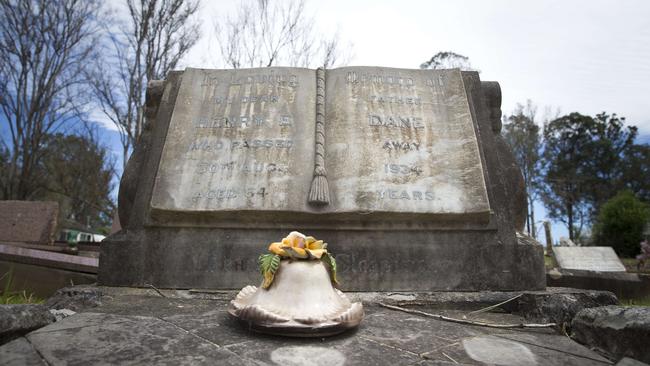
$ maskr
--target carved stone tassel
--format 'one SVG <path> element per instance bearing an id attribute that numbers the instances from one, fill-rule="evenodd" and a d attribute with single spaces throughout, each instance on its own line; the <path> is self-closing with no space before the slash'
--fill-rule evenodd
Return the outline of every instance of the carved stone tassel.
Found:
<path id="1" fill-rule="evenodd" d="M 325 121 L 325 71 L 323 67 L 316 70 L 316 124 L 315 147 L 315 159 L 313 179 L 309 195 L 308 202 L 313 205 L 325 205 L 329 204 L 330 198 L 325 166 L 325 129 L 324 125 Z"/>

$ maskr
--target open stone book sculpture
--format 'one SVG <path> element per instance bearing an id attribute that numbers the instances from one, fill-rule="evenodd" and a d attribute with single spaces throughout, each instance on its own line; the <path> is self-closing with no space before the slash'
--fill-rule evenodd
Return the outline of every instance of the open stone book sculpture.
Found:
<path id="1" fill-rule="evenodd" d="M 327 243 L 294 231 L 280 242 L 272 243 L 269 248 L 270 254 L 264 254 L 259 257 L 260 269 L 264 278 L 260 288 L 253 286 L 245 286 L 231 303 L 229 313 L 249 325 L 251 329 L 265 333 L 305 337 L 314 337 L 334 335 L 358 326 L 364 315 L 362 303 L 351 303 L 344 294 L 333 286 L 338 284 L 336 277 L 336 263 L 332 255 L 327 250 Z"/>
<path id="2" fill-rule="evenodd" d="M 458 70 L 420 70 L 359 66 L 323 70 L 286 67 L 223 70 L 197 69 L 170 72 L 164 80 L 148 83 L 143 131 L 121 179 L 119 198 L 119 218 L 122 230 L 102 241 L 98 278 L 101 285 L 224 289 L 241 288 L 258 280 L 259 243 L 284 236 L 286 228 L 325 237 L 337 249 L 337 257 L 349 291 L 423 291 L 540 290 L 546 288 L 542 246 L 531 238 L 516 234 L 523 230 L 526 217 L 526 192 L 522 174 L 509 147 L 501 135 L 501 91 L 497 82 L 481 81 L 478 73 Z M 306 266 L 317 261 L 293 261 L 287 267 Z"/>

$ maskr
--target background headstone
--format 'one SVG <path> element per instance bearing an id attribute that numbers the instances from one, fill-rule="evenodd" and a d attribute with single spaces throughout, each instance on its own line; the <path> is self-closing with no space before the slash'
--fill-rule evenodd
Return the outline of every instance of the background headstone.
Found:
<path id="1" fill-rule="evenodd" d="M 560 268 L 580 270 L 585 270 L 601 272 L 626 272 L 625 267 L 616 254 L 612 247 L 554 247 L 553 249 L 557 263 Z"/>
<path id="2" fill-rule="evenodd" d="M 0 201 L 0 243 L 21 243 L 52 244 L 54 240 L 59 208 L 57 202 L 25 201 Z"/>

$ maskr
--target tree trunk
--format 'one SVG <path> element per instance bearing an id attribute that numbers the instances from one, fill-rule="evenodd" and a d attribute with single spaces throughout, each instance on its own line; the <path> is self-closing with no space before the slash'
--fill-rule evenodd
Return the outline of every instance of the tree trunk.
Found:
<path id="1" fill-rule="evenodd" d="M 128 157 L 129 145 L 130 144 L 126 143 L 124 144 L 123 145 L 123 167 L 122 174 L 124 174 L 124 172 L 126 169 L 126 164 L 127 166 L 129 155 Z"/>
<path id="2" fill-rule="evenodd" d="M 535 219 L 534 206 L 534 202 L 533 200 L 529 198 L 529 209 L 530 215 L 529 213 L 531 225 L 530 228 L 532 233 L 530 235 L 535 239 L 537 234 L 536 229 Z"/>
<path id="3" fill-rule="evenodd" d="M 17 184 L 16 182 L 18 174 L 18 151 L 17 147 L 14 147 L 14 151 L 12 155 L 9 172 L 9 175 L 7 179 L 7 183 L 5 195 L 4 199 L 11 200 L 16 199 L 16 190 Z"/>
<path id="4" fill-rule="evenodd" d="M 553 242 L 552 237 L 550 224 L 548 220 L 544 220 L 543 224 L 545 231 L 546 243 L 546 247 L 547 255 L 552 255 L 553 246 Z"/>
<path id="5" fill-rule="evenodd" d="M 569 239 L 573 241 L 574 237 L 573 228 L 573 207 L 571 203 L 567 204 L 567 209 L 568 225 Z"/>

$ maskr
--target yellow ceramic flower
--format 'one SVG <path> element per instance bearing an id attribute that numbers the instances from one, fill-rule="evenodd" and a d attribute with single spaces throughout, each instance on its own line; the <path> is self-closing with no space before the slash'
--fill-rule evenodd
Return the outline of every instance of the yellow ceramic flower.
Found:
<path id="1" fill-rule="evenodd" d="M 268 249 L 272 253 L 280 256 L 284 258 L 303 259 L 321 259 L 322 256 L 327 253 L 327 244 L 310 236 L 306 236 L 298 232 L 292 232 L 280 242 L 271 243 Z"/>

